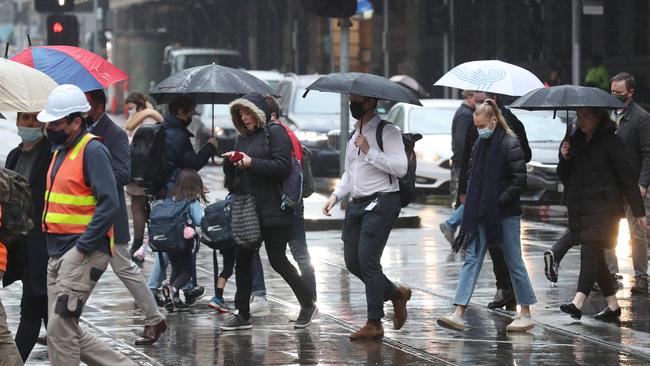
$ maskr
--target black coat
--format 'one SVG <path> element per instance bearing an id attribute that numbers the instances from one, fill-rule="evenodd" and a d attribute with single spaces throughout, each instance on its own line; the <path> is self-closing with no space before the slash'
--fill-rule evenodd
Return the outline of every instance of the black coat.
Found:
<path id="1" fill-rule="evenodd" d="M 635 103 L 632 103 L 626 110 L 617 128 L 617 135 L 620 136 L 625 144 L 629 149 L 631 161 L 640 185 L 646 187 L 650 186 L 650 114 Z"/>
<path id="2" fill-rule="evenodd" d="M 573 240 L 582 244 L 595 245 L 610 248 L 616 246 L 619 222 L 624 212 L 623 197 L 627 201 L 636 217 L 644 216 L 645 212 L 629 152 L 622 139 L 615 134 L 616 126 L 612 123 L 595 129 L 592 139 L 587 142 L 585 134 L 578 129 L 569 139 L 571 144 L 569 160 L 561 157 L 556 171 L 565 187 L 565 198 L 569 215 L 569 227 Z"/>
<path id="3" fill-rule="evenodd" d="M 52 158 L 51 145 L 47 139 L 43 138 L 35 147 L 38 153 L 32 171 L 29 183 L 31 190 L 34 228 L 22 241 L 12 244 L 7 271 L 2 281 L 5 287 L 18 280 L 22 280 L 24 291 L 34 296 L 47 296 L 47 286 L 46 282 L 48 257 L 46 239 L 45 235 L 41 230 L 41 217 L 44 207 L 44 202 L 47 172 Z M 15 169 L 22 152 L 20 144 L 7 155 L 5 167 L 9 169 Z"/>
<path id="4" fill-rule="evenodd" d="M 508 109 L 502 106 L 501 109 L 503 115 L 508 125 L 517 137 L 518 141 L 524 155 L 525 163 L 528 163 L 532 157 L 532 153 L 528 141 L 525 129 L 523 123 Z M 459 194 L 466 194 L 468 176 L 469 162 L 471 155 L 471 149 L 466 148 L 462 157 L 458 191 Z M 468 130 L 465 136 L 465 146 L 473 146 L 478 136 L 477 130 L 473 123 L 468 128 Z"/>
<path id="5" fill-rule="evenodd" d="M 102 138 L 102 141 L 109 151 L 111 156 L 111 163 L 115 178 L 119 202 L 120 207 L 114 221 L 114 235 L 116 244 L 127 244 L 130 240 L 129 226 L 127 210 L 124 192 L 124 186 L 130 182 L 130 170 L 131 166 L 128 136 L 124 130 L 112 121 L 105 113 L 90 129 L 91 133 Z"/>
<path id="6" fill-rule="evenodd" d="M 281 186 L 284 178 L 289 175 L 291 167 L 291 141 L 285 129 L 277 124 L 271 124 L 267 127 L 269 135 L 267 147 L 265 128 L 260 126 L 253 135 L 239 136 L 236 145 L 236 150 L 243 152 L 252 157 L 252 164 L 249 169 L 241 170 L 237 168 L 228 160 L 224 160 L 225 183 L 228 190 L 233 193 L 242 193 L 251 192 L 255 200 L 262 227 L 277 226 L 287 226 L 293 224 L 294 211 L 290 209 L 281 210 Z"/>
<path id="7" fill-rule="evenodd" d="M 177 176 L 182 169 L 187 168 L 198 171 L 206 165 L 211 157 L 215 154 L 216 150 L 212 144 L 207 144 L 196 154 L 190 140 L 193 136 L 187 129 L 180 120 L 168 113 L 164 116 L 163 127 L 165 130 L 165 166 L 166 182 L 161 192 L 156 193 L 158 198 L 164 198 L 173 187 L 175 185 Z"/>

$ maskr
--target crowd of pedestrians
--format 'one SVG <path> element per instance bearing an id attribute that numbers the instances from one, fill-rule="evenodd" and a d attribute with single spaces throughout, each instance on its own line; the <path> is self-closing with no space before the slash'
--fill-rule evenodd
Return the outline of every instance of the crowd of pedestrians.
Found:
<path id="1" fill-rule="evenodd" d="M 117 126 L 106 113 L 106 97 L 102 89 L 84 93 L 79 87 L 67 84 L 54 88 L 40 113 L 18 112 L 16 124 L 22 143 L 9 153 L 5 166 L 25 177 L 31 190 L 34 228 L 21 240 L 23 268 L 6 268 L 6 245 L 0 245 L 0 270 L 6 284 L 22 279 L 21 317 L 14 344 L 8 335 L 4 313 L 0 303 L 0 356 L 18 364 L 27 360 L 36 341 L 46 343 L 52 365 L 96 364 L 127 365 L 135 364 L 79 324 L 85 304 L 108 265 L 128 290 L 144 317 L 144 330 L 136 345 L 153 345 L 167 329 L 165 313 L 185 312 L 207 292 L 197 281 L 196 270 L 207 191 L 199 172 L 217 152 L 220 144 L 212 137 L 196 153 L 188 130 L 197 102 L 189 95 L 172 96 L 165 114 L 159 113 L 142 93 L 133 93 L 125 100 L 129 117 L 124 126 Z M 301 310 L 289 317 L 295 329 L 308 328 L 318 313 L 316 279 L 307 244 L 302 201 L 289 208 L 278 190 L 292 172 L 294 160 L 304 166 L 308 156 L 292 131 L 279 120 L 280 109 L 272 96 L 251 92 L 229 104 L 230 116 L 238 136 L 233 150 L 222 154 L 226 188 L 232 198 L 233 229 L 234 245 L 217 250 L 222 258 L 220 273 L 217 251 L 213 251 L 214 293 L 207 306 L 230 316 L 220 327 L 224 332 L 253 328 L 253 318 L 268 309 L 260 248 L 264 244 L 270 265 L 290 287 Z M 616 245 L 619 216 L 626 214 L 632 235 L 635 294 L 647 294 L 647 190 L 650 183 L 650 115 L 633 102 L 635 84 L 633 76 L 623 72 L 611 78 L 611 93 L 625 102 L 627 108 L 614 111 L 588 107 L 577 109 L 576 129 L 565 138 L 559 150 L 558 175 L 566 188 L 565 199 L 569 214 L 569 230 L 544 257 L 546 276 L 557 283 L 560 260 L 571 246 L 580 245 L 580 273 L 574 299 L 557 309 L 579 320 L 585 300 L 596 286 L 603 294 L 608 306 L 594 317 L 606 321 L 616 321 L 622 312 L 616 298 L 618 270 L 612 248 Z M 520 333 L 534 328 L 531 308 L 537 301 L 522 254 L 520 235 L 521 206 L 520 197 L 526 185 L 526 164 L 532 156 L 523 124 L 504 106 L 501 95 L 467 90 L 452 126 L 452 191 L 456 211 L 439 227 L 454 251 L 467 254 L 457 284 L 453 312 L 436 318 L 441 325 L 460 330 L 465 329 L 464 312 L 469 304 L 486 254 L 491 253 L 497 292 L 488 307 L 519 311 L 505 330 Z M 382 271 L 381 258 L 395 221 L 403 205 L 399 179 L 407 174 L 409 164 L 402 135 L 397 127 L 383 123 L 376 113 L 378 98 L 350 94 L 349 109 L 357 124 L 346 146 L 345 172 L 321 210 L 329 216 L 334 206 L 348 197 L 341 237 L 346 268 L 364 284 L 368 322 L 348 337 L 352 340 L 383 338 L 384 303 L 390 301 L 393 307 L 393 329 L 400 330 L 408 319 L 407 305 L 413 293 L 409 287 L 392 282 Z M 155 237 L 145 241 L 145 230 L 156 200 L 184 208 L 184 225 L 180 227 L 178 249 L 156 253 L 147 283 L 143 274 L 143 262 Z M 155 190 L 132 181 L 130 143 L 145 126 L 158 126 L 164 133 L 160 158 L 164 163 L 164 174 Z M 234 310 L 224 300 L 225 284 L 235 272 Z M 131 238 L 125 191 L 130 199 L 133 224 Z M 46 325 L 46 337 L 39 339 L 40 325 Z M 287 259 L 287 245 L 298 268 Z"/>

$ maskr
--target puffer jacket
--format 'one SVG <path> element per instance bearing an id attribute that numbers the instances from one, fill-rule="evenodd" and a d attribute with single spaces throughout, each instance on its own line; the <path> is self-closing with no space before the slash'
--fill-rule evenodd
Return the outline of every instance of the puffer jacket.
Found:
<path id="1" fill-rule="evenodd" d="M 517 138 L 506 133 L 501 142 L 501 151 L 506 151 L 503 155 L 503 167 L 499 179 L 499 184 L 498 191 L 499 197 L 498 201 L 501 217 L 521 216 L 521 209 L 520 196 L 526 185 L 527 179 L 525 164 L 525 156 Z M 468 179 L 468 188 L 471 183 L 470 180 L 473 162 L 470 158 L 469 164 Z M 472 149 L 473 150 L 478 147 L 479 140 L 477 139 Z"/>
<path id="2" fill-rule="evenodd" d="M 586 135 L 578 129 L 569 139 L 571 144 L 569 160 L 561 157 L 556 171 L 565 187 L 565 196 L 569 217 L 569 227 L 573 240 L 584 245 L 595 245 L 608 248 L 615 247 L 617 240 L 619 221 L 623 214 L 623 197 L 630 205 L 635 217 L 645 216 L 645 212 L 638 186 L 635 171 L 632 164 L 629 151 L 620 137 L 615 135 L 616 127 L 613 123 L 597 127 L 590 141 L 586 141 Z"/>
<path id="3" fill-rule="evenodd" d="M 254 198 L 262 227 L 283 226 L 291 226 L 293 222 L 294 211 L 290 209 L 282 210 L 281 205 L 281 186 L 284 179 L 289 175 L 291 167 L 290 159 L 292 146 L 291 141 L 285 129 L 278 124 L 267 124 L 270 115 L 266 104 L 259 93 L 250 93 L 245 96 L 232 102 L 230 108 L 233 122 L 239 134 L 235 146 L 236 150 L 243 152 L 253 158 L 250 168 L 243 170 L 235 167 L 228 159 L 224 159 L 225 186 L 231 193 L 238 194 L 252 193 Z M 257 121 L 257 129 L 252 133 L 245 128 L 238 113 L 241 108 L 247 108 L 253 111 Z"/>

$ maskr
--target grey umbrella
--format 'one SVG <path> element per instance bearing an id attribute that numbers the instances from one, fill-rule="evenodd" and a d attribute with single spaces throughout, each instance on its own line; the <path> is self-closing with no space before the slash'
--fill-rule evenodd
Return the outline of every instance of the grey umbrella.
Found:
<path id="1" fill-rule="evenodd" d="M 334 73 L 321 77 L 307 87 L 303 97 L 305 97 L 310 90 L 316 90 L 324 92 L 331 92 L 345 94 L 351 94 L 399 102 L 404 102 L 421 106 L 421 103 L 414 93 L 405 87 L 380 76 L 372 74 L 353 72 L 347 73 Z"/>
<path id="2" fill-rule="evenodd" d="M 0 113 L 0 119 L 6 119 L 5 116 Z"/>
<path id="3" fill-rule="evenodd" d="M 509 107 L 530 110 L 574 110 L 581 107 L 603 108 L 610 109 L 620 109 L 626 107 L 624 103 L 612 95 L 598 88 L 572 85 L 562 85 L 545 88 L 535 89 L 522 96 L 513 102 Z"/>

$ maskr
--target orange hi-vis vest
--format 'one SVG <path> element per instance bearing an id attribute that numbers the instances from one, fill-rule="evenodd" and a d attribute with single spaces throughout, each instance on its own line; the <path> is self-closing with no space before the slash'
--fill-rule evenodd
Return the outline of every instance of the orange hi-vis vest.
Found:
<path id="1" fill-rule="evenodd" d="M 99 137 L 88 133 L 79 140 L 75 146 L 68 151 L 57 172 L 56 176 L 52 180 L 52 171 L 58 156 L 58 151 L 54 152 L 47 174 L 45 197 L 45 209 L 43 213 L 42 224 L 43 231 L 52 234 L 83 234 L 95 214 L 97 202 L 90 187 L 86 184 L 83 172 L 85 148 L 90 141 Z M 114 239 L 113 226 L 107 234 L 110 240 L 110 249 L 112 255 L 114 247 Z"/>

